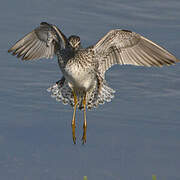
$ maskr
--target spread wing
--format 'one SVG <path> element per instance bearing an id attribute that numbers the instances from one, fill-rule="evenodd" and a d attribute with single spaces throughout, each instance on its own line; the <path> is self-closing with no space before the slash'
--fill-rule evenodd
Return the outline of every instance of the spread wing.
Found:
<path id="1" fill-rule="evenodd" d="M 8 50 L 8 52 L 12 52 L 12 55 L 17 55 L 18 58 L 21 57 L 23 61 L 24 60 L 28 60 L 46 58 L 52 58 L 56 51 L 61 48 L 65 48 L 67 44 L 67 40 L 65 36 L 56 26 L 48 24 L 49 23 L 42 22 L 39 27 L 38 27 L 31 32 L 26 35 L 21 39 L 12 47 Z"/>
<path id="2" fill-rule="evenodd" d="M 112 65 L 117 64 L 125 65 L 126 64 L 140 66 L 157 66 L 170 65 L 180 61 L 176 58 L 176 57 L 169 53 L 169 52 L 158 45 L 149 40 L 142 36 L 134 32 L 128 31 L 129 30 L 125 30 L 115 29 L 117 30 L 112 30 L 109 32 L 93 46 L 93 50 L 99 64 L 99 69 L 102 74 L 104 74 Z"/>

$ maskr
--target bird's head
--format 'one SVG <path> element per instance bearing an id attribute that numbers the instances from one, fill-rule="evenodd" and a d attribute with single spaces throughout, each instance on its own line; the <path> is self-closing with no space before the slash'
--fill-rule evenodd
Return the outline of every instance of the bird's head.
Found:
<path id="1" fill-rule="evenodd" d="M 71 35 L 68 39 L 69 42 L 71 46 L 74 50 L 77 50 L 81 48 L 81 46 L 80 37 L 75 35 Z"/>

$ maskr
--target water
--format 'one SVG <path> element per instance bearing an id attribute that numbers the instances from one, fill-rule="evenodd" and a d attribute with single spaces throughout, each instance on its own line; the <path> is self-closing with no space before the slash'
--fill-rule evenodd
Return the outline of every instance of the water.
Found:
<path id="1" fill-rule="evenodd" d="M 180 58 L 180 35 L 179 31 L 180 0 L 151 0 L 147 1 L 139 0 L 124 0 L 120 2 L 116 0 L 109 1 L 105 0 L 80 1 L 66 0 L 59 1 L 37 0 L 26 1 L 20 0 L 12 1 L 8 0 L 1 2 L 0 13 L 1 26 L 0 31 L 0 51 L 1 55 L 0 68 L 0 80 L 1 84 L 0 93 L 0 179 L 7 180 L 40 180 L 81 180 L 85 174 L 89 179 L 112 180 L 122 179 L 127 180 L 138 180 L 151 179 L 151 174 L 156 174 L 159 180 L 180 180 L 180 153 L 180 90 L 180 64 L 171 67 L 157 68 L 150 68 L 126 66 L 115 66 L 106 73 L 107 82 L 116 90 L 116 97 L 112 102 L 108 103 L 94 111 L 88 112 L 87 117 L 88 128 L 87 144 L 82 146 L 80 140 L 82 133 L 83 113 L 77 113 L 77 130 L 78 144 L 73 146 L 71 135 L 71 127 L 72 111 L 71 107 L 62 105 L 50 97 L 46 89 L 60 78 L 61 76 L 56 60 L 43 60 L 27 62 L 22 62 L 7 53 L 7 49 L 20 38 L 30 31 L 42 21 L 46 21 L 55 24 L 68 36 L 72 34 L 80 35 L 84 46 L 90 45 L 94 43 L 111 29 L 118 28 L 133 30 L 147 37 L 165 47 L 176 56 Z"/>

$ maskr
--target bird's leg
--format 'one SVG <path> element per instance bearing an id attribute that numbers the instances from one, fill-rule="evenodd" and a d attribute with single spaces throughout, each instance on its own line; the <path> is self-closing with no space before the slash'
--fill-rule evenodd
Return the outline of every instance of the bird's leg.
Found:
<path id="1" fill-rule="evenodd" d="M 84 119 L 83 126 L 83 133 L 82 142 L 83 144 L 86 143 L 86 135 L 87 127 L 86 114 L 86 93 L 83 99 L 84 115 Z"/>
<path id="2" fill-rule="evenodd" d="M 74 109 L 72 122 L 71 126 L 72 124 L 72 135 L 74 144 L 76 144 L 76 140 L 75 131 L 76 126 L 75 123 L 75 117 L 76 113 L 77 101 L 77 97 L 74 91 L 73 90 L 74 102 Z"/>

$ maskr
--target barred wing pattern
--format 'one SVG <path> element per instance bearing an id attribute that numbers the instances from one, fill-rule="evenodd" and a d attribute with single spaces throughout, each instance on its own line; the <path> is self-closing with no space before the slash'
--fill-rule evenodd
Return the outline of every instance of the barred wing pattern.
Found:
<path id="1" fill-rule="evenodd" d="M 134 32 L 128 31 L 129 30 L 125 30 L 115 29 L 117 30 L 112 30 L 109 32 L 93 46 L 93 50 L 97 59 L 99 66 L 99 70 L 103 75 L 112 65 L 117 64 L 125 65 L 126 64 L 140 66 L 159 66 L 175 64 L 177 62 L 179 62 L 179 60 L 171 54 L 169 52 L 158 45 L 149 40 L 142 36 Z"/>
<path id="2" fill-rule="evenodd" d="M 13 55 L 17 55 L 17 57 L 21 57 L 23 61 L 24 60 L 28 60 L 46 58 L 52 58 L 58 49 L 66 46 L 67 40 L 65 36 L 63 34 L 56 26 L 48 24 L 49 23 L 42 22 L 39 27 L 38 27 L 31 32 L 26 35 L 16 43 L 13 47 L 8 50 L 8 52 L 12 52 Z"/>

